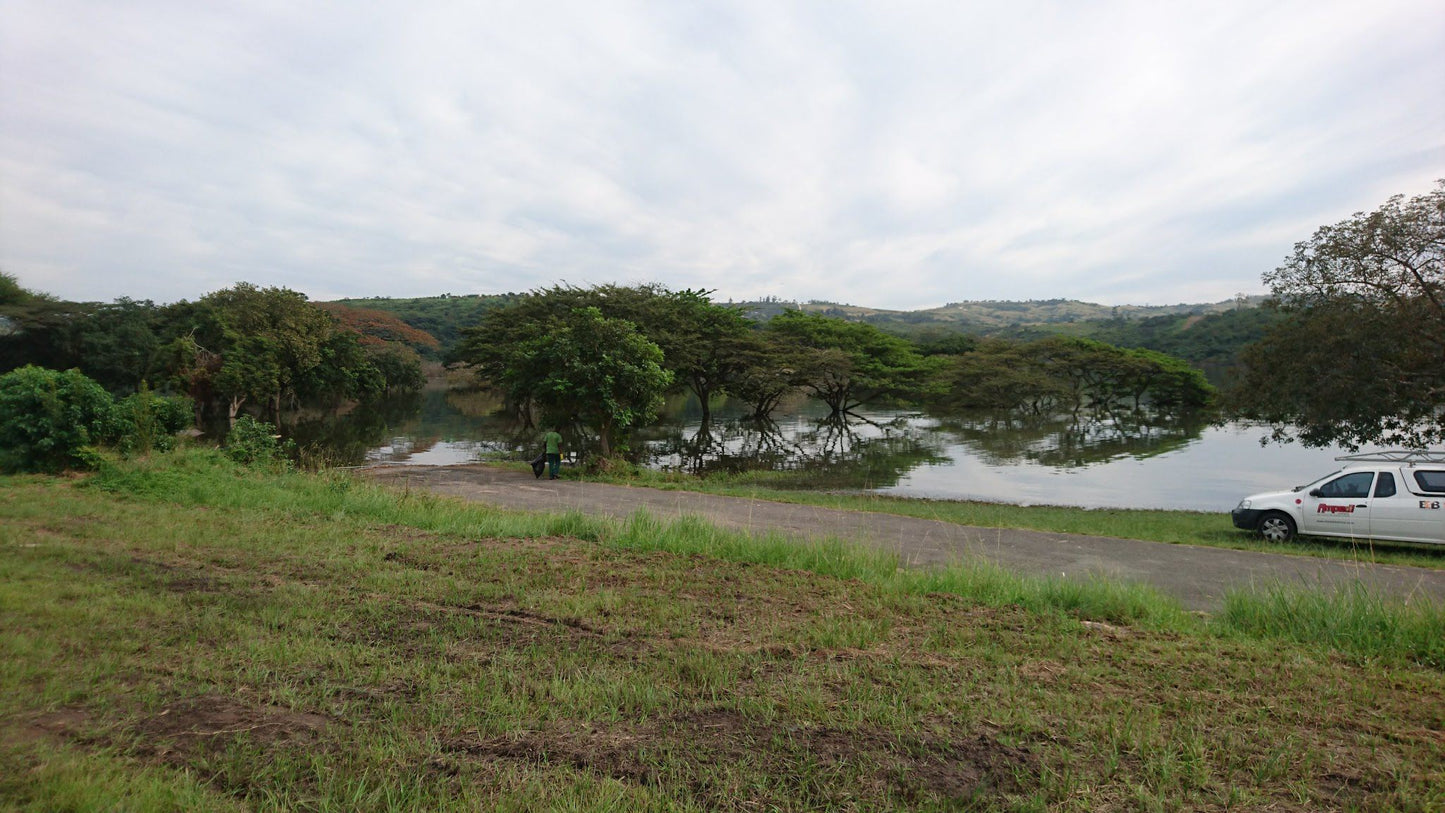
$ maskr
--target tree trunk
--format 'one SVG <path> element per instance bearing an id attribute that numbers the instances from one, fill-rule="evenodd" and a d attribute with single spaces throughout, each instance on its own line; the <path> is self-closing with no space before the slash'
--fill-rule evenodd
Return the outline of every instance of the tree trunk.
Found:
<path id="1" fill-rule="evenodd" d="M 239 411 L 245 400 L 245 396 L 234 396 L 229 399 L 228 410 L 228 430 L 234 427 L 235 420 Z"/>
<path id="2" fill-rule="evenodd" d="M 604 422 L 599 428 L 599 439 L 600 453 L 603 458 L 609 457 L 611 450 L 611 431 L 612 427 L 610 422 Z"/>
<path id="3" fill-rule="evenodd" d="M 711 390 L 705 386 L 699 386 L 695 385 L 694 389 L 699 398 L 701 406 L 701 419 L 704 424 L 708 423 L 711 417 L 710 412 L 710 400 Z"/>

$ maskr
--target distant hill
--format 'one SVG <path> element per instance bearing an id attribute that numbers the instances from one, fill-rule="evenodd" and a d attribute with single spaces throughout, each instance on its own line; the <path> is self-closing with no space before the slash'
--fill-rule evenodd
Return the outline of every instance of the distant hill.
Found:
<path id="1" fill-rule="evenodd" d="M 1120 319 L 1135 320 L 1161 316 L 1214 314 L 1259 305 L 1265 297 L 1255 296 L 1210 303 L 1149 306 L 1124 305 L 1111 306 L 1064 299 L 1013 301 L 986 300 L 949 303 L 941 307 L 911 311 L 888 310 L 817 300 L 802 303 L 767 300 L 736 303 L 752 317 L 766 319 L 787 308 L 800 308 L 806 311 L 884 326 L 889 325 L 948 327 L 973 333 L 981 333 L 1009 327 Z"/>
<path id="2" fill-rule="evenodd" d="M 1190 312 L 1133 319 L 1109 319 L 1074 322 L 1013 326 L 993 333 L 1002 338 L 1031 339 L 1060 334 L 1093 339 L 1121 347 L 1150 349 L 1180 358 L 1204 370 L 1216 384 L 1225 381 L 1237 364 L 1240 351 L 1245 346 L 1261 339 L 1268 328 L 1282 317 L 1277 312 L 1256 305 L 1223 311 L 1207 313 Z"/>

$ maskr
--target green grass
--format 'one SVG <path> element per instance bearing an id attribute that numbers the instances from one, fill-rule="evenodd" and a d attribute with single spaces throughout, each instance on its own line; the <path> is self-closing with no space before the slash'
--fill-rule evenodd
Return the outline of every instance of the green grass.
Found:
<path id="1" fill-rule="evenodd" d="M 984 565 L 922 571 L 847 545 L 740 536 L 699 522 L 516 514 L 421 494 L 387 492 L 338 474 L 252 473 L 202 451 L 113 467 L 89 479 L 0 478 L 0 809 L 505 810 L 905 809 L 1048 810 L 1146 809 L 1433 810 L 1445 805 L 1445 671 L 1418 642 L 1438 628 L 1440 612 L 1354 598 L 1240 606 L 1240 618 L 1202 619 L 1143 589 L 1015 577 Z M 1351 635 L 1300 633 L 1298 622 L 1267 628 L 1271 616 L 1329 618 L 1344 612 L 1360 616 Z M 1400 630 L 1361 650 L 1370 628 Z"/>
<path id="2" fill-rule="evenodd" d="M 1268 542 L 1255 534 L 1234 528 L 1228 513 L 1139 509 L 1084 509 L 1066 506 L 1029 506 L 962 500 L 936 500 L 853 493 L 821 492 L 787 487 L 788 476 L 772 472 L 755 472 L 699 478 L 677 473 L 634 470 L 603 475 L 587 474 L 585 479 L 671 490 L 681 490 L 866 512 L 888 513 L 978 527 L 1023 529 L 1059 533 L 1071 533 L 1285 554 L 1445 569 L 1445 547 L 1306 537 L 1284 544 Z"/>
<path id="3" fill-rule="evenodd" d="M 1340 591 L 1321 592 L 1282 584 L 1267 589 L 1227 594 L 1224 610 L 1218 615 L 1218 627 L 1256 637 L 1306 643 L 1367 658 L 1404 659 L 1445 671 L 1445 612 L 1428 602 L 1403 605 L 1387 601 L 1357 585 Z"/>

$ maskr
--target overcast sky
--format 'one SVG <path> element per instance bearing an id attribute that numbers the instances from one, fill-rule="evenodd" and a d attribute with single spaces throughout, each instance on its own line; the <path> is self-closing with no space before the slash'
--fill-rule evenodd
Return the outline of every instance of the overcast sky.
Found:
<path id="1" fill-rule="evenodd" d="M 1264 290 L 1259 279 L 1318 227 L 1379 206 L 1392 194 L 1424 195 L 1445 172 L 1445 4 L 1438 0 L 881 2 L 545 2 L 263 2 L 0 0 L 0 268 L 28 288 L 75 300 L 192 299 L 240 281 L 298 289 L 314 299 L 510 292 L 554 284 L 651 283 L 716 290 L 717 300 L 778 296 L 913 310 L 963 300 L 1073 298 L 1108 304 L 1201 303 Z"/>

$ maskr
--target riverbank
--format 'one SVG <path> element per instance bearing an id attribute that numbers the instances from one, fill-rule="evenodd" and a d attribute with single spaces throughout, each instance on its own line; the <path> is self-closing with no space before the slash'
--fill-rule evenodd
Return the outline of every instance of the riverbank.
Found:
<path id="1" fill-rule="evenodd" d="M 1232 617 L 1201 620 L 1146 592 L 1023 579 L 987 569 L 922 573 L 850 546 L 742 536 L 695 521 L 512 513 L 417 491 L 385 491 L 344 475 L 246 472 L 211 454 L 191 453 L 75 478 L 0 478 L 0 801 L 19 809 L 367 809 L 426 810 L 816 808 L 899 809 L 1436 809 L 1445 801 L 1439 709 L 1445 708 L 1445 663 L 1389 634 L 1407 615 L 1373 628 L 1376 649 L 1355 653 L 1336 639 L 1301 642 Z"/>

